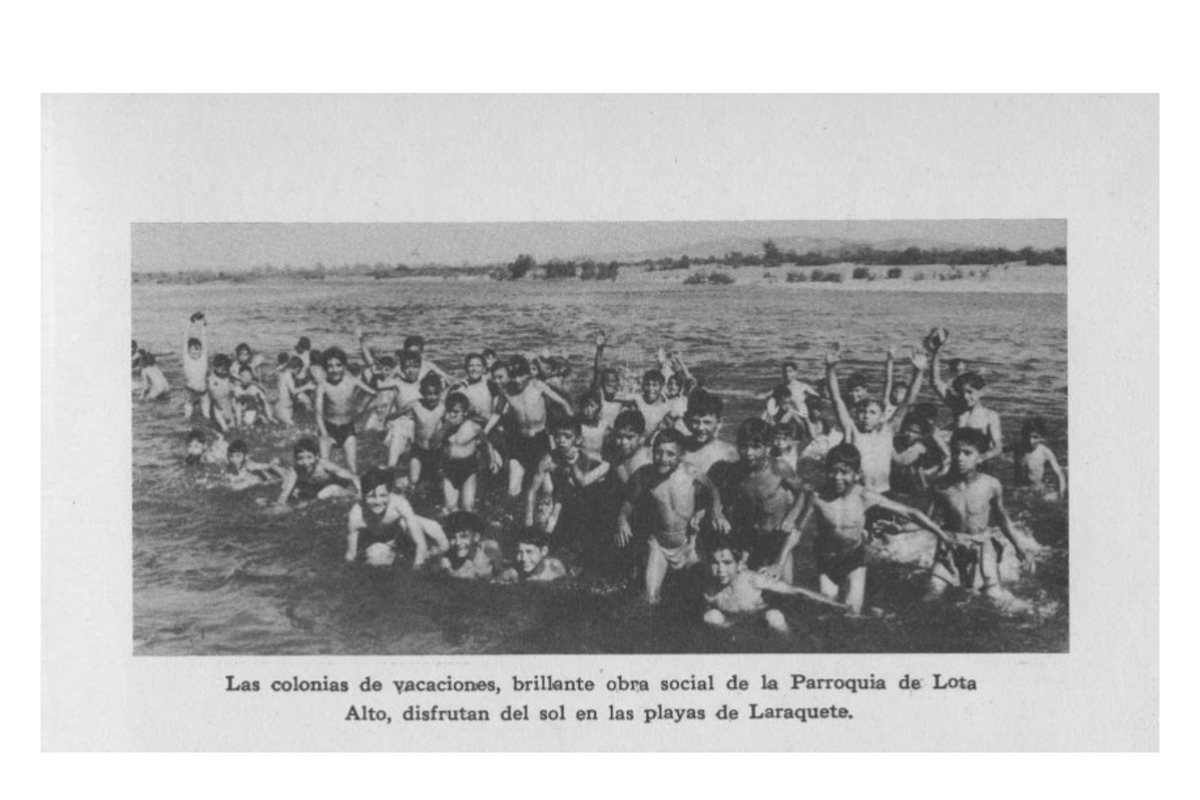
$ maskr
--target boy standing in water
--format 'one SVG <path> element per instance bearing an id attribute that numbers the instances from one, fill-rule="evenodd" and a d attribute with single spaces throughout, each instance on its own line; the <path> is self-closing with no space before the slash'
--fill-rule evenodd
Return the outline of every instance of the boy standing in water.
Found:
<path id="1" fill-rule="evenodd" d="M 542 382 L 533 380 L 528 360 L 521 356 L 514 356 L 510 363 L 509 370 L 513 386 L 504 389 L 510 415 L 507 445 L 507 453 L 509 460 L 509 497 L 516 497 L 520 495 L 525 475 L 535 471 L 542 457 L 550 450 L 546 430 L 547 413 L 546 400 L 550 401 L 561 407 L 570 416 L 573 412 L 569 403 Z"/>
<path id="2" fill-rule="evenodd" d="M 207 375 L 208 367 L 207 320 L 202 312 L 195 312 L 190 318 L 184 332 L 183 363 L 185 382 L 184 419 L 189 421 L 194 414 L 196 406 L 200 406 L 202 417 L 208 419 L 210 415 L 209 408 Z M 192 335 L 198 322 L 199 331 Z"/>
<path id="3" fill-rule="evenodd" d="M 414 550 L 411 568 L 416 569 L 425 564 L 429 557 L 447 551 L 448 544 L 441 526 L 434 520 L 418 517 L 407 499 L 390 491 L 391 471 L 375 466 L 367 471 L 362 480 L 363 498 L 349 512 L 348 523 L 346 561 L 353 562 L 358 558 L 359 549 L 363 549 L 369 563 L 375 566 L 388 566 L 394 562 L 399 535 L 406 535 L 411 540 Z"/>
<path id="4" fill-rule="evenodd" d="M 437 466 L 436 459 L 439 444 L 435 440 L 440 428 L 445 411 L 443 400 L 443 385 L 440 377 L 434 373 L 429 373 L 419 382 L 420 398 L 409 403 L 400 410 L 399 414 L 411 416 L 413 423 L 413 438 L 410 455 L 409 468 L 410 486 L 417 487 L 423 474 L 427 477 L 432 476 Z"/>
<path id="5" fill-rule="evenodd" d="M 951 437 L 951 473 L 936 493 L 943 510 L 946 528 L 955 533 L 956 540 L 940 540 L 931 579 L 931 594 L 938 595 L 948 586 L 957 586 L 970 590 L 978 585 L 989 598 L 1004 601 L 1012 598 L 1000 585 L 999 566 L 1006 540 L 1012 545 L 1022 566 L 1032 571 L 1034 563 L 1013 534 L 1010 521 L 1003 503 L 1001 484 L 995 477 L 978 471 L 989 443 L 985 433 L 972 428 L 959 428 Z"/>
<path id="6" fill-rule="evenodd" d="M 302 382 L 300 377 L 304 367 L 303 361 L 295 356 L 290 356 L 285 365 L 279 372 L 277 387 L 278 396 L 276 401 L 275 416 L 283 425 L 290 427 L 294 425 L 294 404 L 304 392 L 315 390 L 315 384 L 308 382 Z"/>
<path id="7" fill-rule="evenodd" d="M 668 429 L 659 435 L 653 448 L 653 463 L 637 471 L 629 480 L 626 497 L 618 515 L 617 538 L 620 546 L 626 546 L 633 541 L 635 523 L 639 537 L 648 540 L 649 551 L 645 571 L 646 600 L 651 604 L 659 603 L 662 586 L 668 571 L 681 571 L 699 562 L 694 542 L 706 510 L 717 533 L 728 534 L 730 527 L 723 514 L 720 495 L 706 475 L 695 472 L 682 463 L 682 444 L 677 433 Z M 708 509 L 701 508 L 699 499 L 702 489 L 709 499 Z"/>
<path id="8" fill-rule="evenodd" d="M 141 368 L 142 390 L 139 399 L 143 401 L 160 399 L 169 392 L 169 385 L 161 369 L 156 364 L 155 356 L 151 353 L 142 351 L 141 356 Z"/>
<path id="9" fill-rule="evenodd" d="M 444 506 L 447 511 L 473 512 L 475 508 L 481 445 L 485 442 L 482 428 L 477 420 L 469 416 L 471 409 L 469 398 L 457 391 L 450 394 L 445 403 L 445 410 L 439 435 L 442 441 L 442 482 Z"/>
<path id="10" fill-rule="evenodd" d="M 549 535 L 557 534 L 556 539 L 569 541 L 573 549 L 582 550 L 585 561 L 595 563 L 603 535 L 603 518 L 596 505 L 598 485 L 610 469 L 610 464 L 585 454 L 582 448 L 581 426 L 578 419 L 571 417 L 557 420 L 550 429 L 554 450 L 541 459 L 526 498 L 526 527 L 534 526 L 539 494 L 546 491 L 553 497 L 553 508 L 544 532 Z"/>
<path id="11" fill-rule="evenodd" d="M 1033 417 L 1025 421 L 1022 432 L 1022 447 L 1014 459 L 1015 477 L 1018 485 L 1032 485 L 1040 491 L 1045 491 L 1044 478 L 1047 465 L 1056 479 L 1058 488 L 1057 497 L 1065 498 L 1067 490 L 1066 478 L 1052 450 L 1045 444 L 1046 428 L 1044 420 L 1040 417 Z"/>
<path id="12" fill-rule="evenodd" d="M 664 419 L 668 416 L 671 406 L 662 395 L 665 381 L 663 375 L 659 370 L 652 369 L 645 372 L 642 379 L 642 394 L 615 394 L 614 399 L 627 405 L 632 405 L 643 415 L 647 431 L 646 440 L 649 445 L 655 432 L 662 426 Z"/>
<path id="13" fill-rule="evenodd" d="M 206 397 L 212 418 L 223 433 L 236 422 L 233 400 L 233 387 L 230 377 L 231 360 L 226 354 L 218 354 L 213 359 L 211 372 L 207 375 L 207 393 Z"/>
<path id="14" fill-rule="evenodd" d="M 800 540 L 800 531 L 809 519 L 815 517 L 817 531 L 813 546 L 822 595 L 831 600 L 841 599 L 855 615 L 860 613 L 863 605 L 866 581 L 866 512 L 876 507 L 905 518 L 936 535 L 940 541 L 953 545 L 953 539 L 921 512 L 890 500 L 878 493 L 860 486 L 861 458 L 855 445 L 843 443 L 831 449 L 826 459 L 826 480 L 820 490 L 806 494 L 800 519 L 785 544 L 775 569 L 781 573 Z"/>
<path id="15" fill-rule="evenodd" d="M 357 412 L 354 393 L 359 390 L 373 396 L 377 393 L 356 377 L 346 377 L 346 355 L 340 348 L 334 347 L 326 351 L 323 356 L 325 379 L 318 384 L 315 400 L 317 422 L 322 460 L 328 460 L 334 444 L 342 448 L 351 473 L 357 473 L 357 441 L 354 423 Z"/>
<path id="16" fill-rule="evenodd" d="M 683 442 L 682 462 L 700 475 L 708 477 L 714 465 L 720 462 L 736 462 L 739 456 L 734 446 L 717 438 L 723 407 L 720 398 L 702 389 L 697 389 L 689 397 L 684 423 L 691 437 Z"/>
<path id="17" fill-rule="evenodd" d="M 985 382 L 978 373 L 970 371 L 959 374 L 949 385 L 942 377 L 940 368 L 941 350 L 949 334 L 940 328 L 940 335 L 934 336 L 932 332 L 926 340 L 928 346 L 932 349 L 931 372 L 931 381 L 938 396 L 950 409 L 954 416 L 954 429 L 970 428 L 982 432 L 988 445 L 982 454 L 982 460 L 987 461 L 1000 455 L 1003 451 L 1000 416 L 996 412 L 983 406 L 982 399 Z"/>
<path id="18" fill-rule="evenodd" d="M 907 395 L 890 419 L 885 419 L 883 407 L 878 400 L 867 398 L 857 403 L 854 419 L 841 396 L 836 370 L 839 354 L 835 350 L 826 356 L 827 383 L 846 442 L 855 446 L 861 455 L 863 484 L 872 491 L 883 493 L 890 491 L 890 477 L 894 444 L 897 429 L 902 425 L 909 405 L 919 391 L 922 373 L 927 363 L 925 355 L 914 351 L 911 357 L 913 373 Z"/>
<path id="19" fill-rule="evenodd" d="M 603 353 L 607 343 L 607 335 L 602 331 L 595 336 L 596 349 L 594 359 L 593 378 L 590 390 L 600 392 L 601 401 L 600 424 L 607 428 L 611 428 L 617 416 L 623 409 L 623 403 L 617 399 L 617 394 L 620 388 L 620 377 L 617 370 L 603 367 Z"/>

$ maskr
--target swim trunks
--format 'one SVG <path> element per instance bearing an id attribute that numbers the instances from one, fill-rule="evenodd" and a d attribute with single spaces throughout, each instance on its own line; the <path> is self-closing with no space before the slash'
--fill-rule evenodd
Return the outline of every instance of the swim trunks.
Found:
<path id="1" fill-rule="evenodd" d="M 527 473 L 535 470 L 543 456 L 550 451 L 548 432 L 544 430 L 531 436 L 526 436 L 517 431 L 512 432 L 508 435 L 507 450 L 508 459 L 518 461 Z"/>
<path id="2" fill-rule="evenodd" d="M 338 446 L 344 446 L 347 439 L 355 435 L 355 429 L 353 421 L 343 424 L 334 423 L 326 420 L 325 425 L 328 434 Z"/>
<path id="3" fill-rule="evenodd" d="M 654 558 L 657 553 L 665 560 L 669 570 L 674 571 L 681 570 L 699 561 L 695 548 L 695 539 L 690 536 L 686 543 L 677 547 L 666 548 L 658 542 L 656 538 L 651 537 L 649 541 L 650 558 Z"/>
<path id="4" fill-rule="evenodd" d="M 443 477 L 457 488 L 461 488 L 470 477 L 475 474 L 478 467 L 478 459 L 476 455 L 464 458 L 447 458 L 443 465 Z"/>
<path id="5" fill-rule="evenodd" d="M 852 571 L 866 565 L 866 535 L 864 531 L 862 537 L 855 541 L 850 541 L 834 536 L 819 537 L 814 545 L 814 558 L 818 571 L 838 583 L 846 579 Z"/>
<path id="6" fill-rule="evenodd" d="M 323 478 L 311 481 L 302 479 L 298 480 L 294 490 L 295 497 L 300 500 L 313 500 L 317 499 L 322 491 L 330 486 L 335 486 L 344 487 L 346 484 L 334 476 L 329 475 Z"/>
<path id="7" fill-rule="evenodd" d="M 1002 556 L 1005 541 L 999 533 L 990 530 L 979 534 L 957 533 L 957 544 L 950 547 L 939 539 L 935 556 L 935 563 L 941 565 L 950 576 L 952 585 L 956 585 L 966 589 L 979 588 L 989 588 L 982 566 L 986 547 L 995 547 L 995 556 L 998 564 Z"/>

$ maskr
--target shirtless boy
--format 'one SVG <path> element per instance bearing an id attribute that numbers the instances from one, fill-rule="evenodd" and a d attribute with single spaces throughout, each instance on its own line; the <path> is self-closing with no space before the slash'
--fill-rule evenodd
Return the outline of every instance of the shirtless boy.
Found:
<path id="1" fill-rule="evenodd" d="M 315 401 L 317 425 L 322 460 L 328 460 L 332 449 L 335 444 L 343 449 L 347 465 L 351 473 L 357 473 L 357 439 L 354 423 L 358 410 L 355 400 L 355 393 L 360 391 L 372 396 L 377 393 L 358 378 L 346 374 L 347 355 L 340 348 L 334 347 L 325 351 L 322 358 L 325 375 L 324 381 L 318 383 Z"/>
<path id="2" fill-rule="evenodd" d="M 421 398 L 420 375 L 421 359 L 417 354 L 406 351 L 398 356 L 399 374 L 391 378 L 378 382 L 378 391 L 393 390 L 395 394 L 393 401 L 393 408 L 403 411 Z M 385 441 L 389 447 L 387 467 L 396 467 L 399 463 L 402 455 L 410 449 L 415 433 L 415 421 L 412 414 L 397 414 L 389 416 L 389 426 Z"/>
<path id="3" fill-rule="evenodd" d="M 499 544 L 493 539 L 482 539 L 485 524 L 476 514 L 457 510 L 446 517 L 444 527 L 449 542 L 447 551 L 440 561 L 440 570 L 452 577 L 462 579 L 492 579 L 502 562 L 502 554 Z"/>
<path id="4" fill-rule="evenodd" d="M 400 416 L 409 416 L 413 421 L 413 442 L 410 450 L 409 469 L 409 481 L 411 486 L 416 487 L 423 476 L 432 477 L 437 469 L 437 457 L 440 443 L 437 439 L 445 411 L 442 379 L 436 373 L 429 373 L 419 381 L 420 397 L 404 406 L 399 410 Z"/>
<path id="5" fill-rule="evenodd" d="M 239 491 L 279 480 L 286 477 L 286 471 L 279 464 L 277 460 L 270 463 L 257 462 L 250 459 L 246 442 L 239 439 L 228 444 L 226 478 L 232 490 Z"/>
<path id="6" fill-rule="evenodd" d="M 505 583 L 526 582 L 552 582 L 566 577 L 568 573 L 562 562 L 557 558 L 549 555 L 549 547 L 547 538 L 544 534 L 527 529 L 517 540 L 516 567 L 506 569 L 499 579 Z"/>
<path id="7" fill-rule="evenodd" d="M 769 607 L 763 595 L 764 590 L 786 595 L 803 595 L 829 603 L 825 598 L 772 576 L 748 569 L 747 554 L 734 544 L 719 543 L 709 551 L 709 563 L 712 581 L 703 598 L 708 608 L 703 617 L 705 623 L 718 627 L 727 627 L 733 624 L 733 619 L 739 617 L 762 617 L 770 629 L 781 634 L 791 633 L 785 618 L 779 609 Z"/>
<path id="8" fill-rule="evenodd" d="M 621 547 L 633 541 L 635 524 L 639 538 L 647 540 L 649 549 L 644 576 L 647 603 L 657 604 L 660 600 L 661 589 L 668 571 L 681 571 L 699 562 L 695 547 L 700 522 L 706 513 L 711 517 L 713 529 L 720 534 L 728 534 L 730 527 L 723 514 L 720 495 L 706 475 L 695 472 L 682 463 L 683 447 L 678 434 L 668 429 L 659 435 L 653 449 L 653 463 L 636 471 L 629 480 L 626 497 L 618 515 L 617 540 Z M 701 507 L 700 498 L 702 489 L 709 501 L 707 509 Z"/>
<path id="9" fill-rule="evenodd" d="M 1000 585 L 999 566 L 1006 540 L 1011 545 L 1023 567 L 1032 571 L 1034 563 L 1013 534 L 1009 518 L 1003 503 L 1001 484 L 995 477 L 978 471 L 990 441 L 983 432 L 966 426 L 955 431 L 951 439 L 951 472 L 935 493 L 943 512 L 945 528 L 955 534 L 955 540 L 940 540 L 932 573 L 930 591 L 935 596 L 951 585 L 969 590 L 980 588 L 987 597 L 1002 601 L 1012 598 Z"/>
<path id="10" fill-rule="evenodd" d="M 303 437 L 295 443 L 293 450 L 294 466 L 285 479 L 281 492 L 275 504 L 275 511 L 286 510 L 288 501 L 293 498 L 302 502 L 343 497 L 353 497 L 361 494 L 358 476 L 320 456 L 318 443 L 308 437 Z"/>
<path id="11" fill-rule="evenodd" d="M 576 417 L 557 419 L 550 428 L 553 450 L 540 460 L 526 498 L 526 528 L 534 525 L 539 497 L 547 492 L 553 499 L 552 510 L 543 531 L 559 541 L 567 541 L 572 549 L 582 551 L 586 562 L 595 563 L 604 542 L 603 516 L 598 511 L 599 485 L 611 467 L 608 463 L 585 453 L 582 447 L 581 424 Z"/>
<path id="12" fill-rule="evenodd" d="M 1031 485 L 1042 491 L 1046 491 L 1044 483 L 1046 468 L 1049 467 L 1057 482 L 1059 499 L 1065 498 L 1067 490 L 1066 478 L 1053 451 L 1044 443 L 1047 435 L 1044 419 L 1038 417 L 1033 417 L 1026 420 L 1022 430 L 1022 446 L 1015 459 L 1015 478 L 1018 485 Z"/>
<path id="13" fill-rule="evenodd" d="M 714 465 L 720 462 L 736 462 L 738 458 L 736 447 L 717 438 L 723 407 L 720 398 L 702 389 L 698 389 L 689 396 L 684 423 L 690 437 L 683 442 L 682 461 L 698 474 L 708 477 Z"/>
<path id="14" fill-rule="evenodd" d="M 141 356 L 141 370 L 142 390 L 139 399 L 143 401 L 160 399 L 166 396 L 169 391 L 169 385 L 160 367 L 157 366 L 155 356 L 151 353 L 142 351 Z"/>
<path id="15" fill-rule="evenodd" d="M 780 560 L 780 555 L 794 528 L 802 505 L 804 491 L 793 470 L 770 455 L 771 426 L 761 420 L 752 418 L 745 421 L 738 429 L 736 440 L 740 460 L 731 473 L 729 495 L 723 498 L 726 514 L 732 527 L 734 538 L 746 550 L 748 568 L 755 570 L 765 567 L 778 567 L 775 576 L 790 584 L 793 576 L 792 559 Z"/>
<path id="16" fill-rule="evenodd" d="M 623 403 L 616 398 L 620 388 L 620 373 L 615 369 L 603 367 L 603 353 L 607 343 L 607 335 L 602 331 L 595 336 L 596 346 L 593 369 L 593 377 L 590 390 L 600 392 L 602 406 L 600 416 L 600 421 L 603 426 L 611 428 L 617 416 L 623 409 Z"/>
<path id="17" fill-rule="evenodd" d="M 207 395 L 208 387 L 207 380 L 209 364 L 209 357 L 207 339 L 207 320 L 202 312 L 195 312 L 190 318 L 184 332 L 183 363 L 185 382 L 184 417 L 186 421 L 191 419 L 198 404 L 203 418 L 209 419 L 209 403 Z M 199 331 L 193 331 L 199 322 Z"/>
<path id="18" fill-rule="evenodd" d="M 444 507 L 447 511 L 473 512 L 475 508 L 480 460 L 480 449 L 486 442 L 482 428 L 477 419 L 470 416 L 471 406 L 465 394 L 456 391 L 450 394 L 445 403 L 440 434 L 442 452 L 442 484 Z"/>
<path id="19" fill-rule="evenodd" d="M 882 404 L 872 397 L 859 401 L 852 416 L 841 395 L 836 369 L 840 354 L 835 350 L 826 355 L 827 383 L 846 443 L 854 445 L 861 455 L 863 484 L 868 489 L 881 493 L 889 492 L 894 440 L 897 429 L 902 425 L 909 405 L 919 392 L 922 373 L 928 362 L 925 355 L 914 351 L 911 357 L 913 371 L 908 392 L 890 419 L 885 419 Z"/>
<path id="20" fill-rule="evenodd" d="M 508 495 L 515 498 L 520 495 L 526 474 L 535 471 L 541 459 L 550 449 L 546 431 L 547 413 L 546 400 L 560 406 L 569 416 L 573 413 L 570 404 L 560 395 L 545 384 L 532 378 L 528 360 L 521 356 L 516 356 L 510 361 L 509 371 L 512 384 L 504 389 L 508 412 L 507 451 L 509 474 Z"/>
<path id="21" fill-rule="evenodd" d="M 615 394 L 614 399 L 641 412 L 644 418 L 647 431 L 646 440 L 649 445 L 654 435 L 663 424 L 671 409 L 670 403 L 662 396 L 665 380 L 662 373 L 655 368 L 645 372 L 642 378 L 642 392 L 638 394 Z"/>
<path id="22" fill-rule="evenodd" d="M 941 349 L 949 335 L 942 328 L 940 336 L 927 337 L 926 342 L 932 349 L 930 372 L 932 385 L 939 398 L 949 407 L 954 416 L 953 429 L 971 428 L 982 432 L 988 445 L 982 455 L 985 462 L 1003 453 L 1001 422 L 998 413 L 983 406 L 982 399 L 985 382 L 977 372 L 969 371 L 958 375 L 951 383 L 947 383 L 940 374 Z"/>
<path id="23" fill-rule="evenodd" d="M 234 388 L 230 376 L 231 360 L 226 354 L 217 354 L 212 361 L 212 368 L 207 377 L 207 400 L 212 419 L 223 432 L 236 423 L 234 405 Z"/>
<path id="24" fill-rule="evenodd" d="M 237 369 L 233 384 L 233 398 L 239 425 L 246 427 L 251 427 L 255 425 L 261 416 L 271 423 L 275 423 L 265 391 L 255 381 L 255 375 L 253 369 L 248 365 L 240 365 Z"/>
<path id="25" fill-rule="evenodd" d="M 813 548 L 819 576 L 821 594 L 832 600 L 841 599 L 855 615 L 862 611 L 866 582 L 866 512 L 875 506 L 904 518 L 933 533 L 942 541 L 952 543 L 952 539 L 923 513 L 890 500 L 881 494 L 861 486 L 861 457 L 855 445 L 844 443 L 831 448 L 825 463 L 825 482 L 818 491 L 807 493 L 800 519 L 785 544 L 776 568 L 780 573 L 800 539 L 800 531 L 810 518 L 815 518 L 817 530 Z"/>
<path id="26" fill-rule="evenodd" d="M 418 517 L 407 499 L 390 491 L 391 471 L 380 467 L 368 469 L 362 479 L 363 499 L 350 510 L 348 522 L 346 561 L 351 562 L 357 560 L 359 551 L 363 550 L 368 563 L 374 566 L 389 566 L 394 562 L 399 544 L 398 537 L 405 536 L 413 543 L 412 569 L 423 566 L 430 557 L 446 551 L 448 544 L 441 525 L 434 520 Z"/>
<path id="27" fill-rule="evenodd" d="M 290 427 L 294 425 L 294 406 L 306 392 L 315 390 L 315 383 L 305 381 L 301 378 L 304 368 L 304 362 L 296 356 L 290 356 L 283 369 L 279 370 L 277 386 L 277 397 L 275 407 L 275 416 L 280 423 Z"/>

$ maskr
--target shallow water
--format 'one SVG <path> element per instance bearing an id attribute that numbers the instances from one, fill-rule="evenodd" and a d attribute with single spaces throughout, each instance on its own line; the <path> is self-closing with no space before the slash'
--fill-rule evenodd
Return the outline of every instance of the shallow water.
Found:
<path id="1" fill-rule="evenodd" d="M 133 406 L 134 648 L 140 654 L 437 653 L 799 651 L 835 652 L 1058 651 L 1067 650 L 1067 515 L 1065 503 L 1044 500 L 1029 490 L 1008 493 L 1009 512 L 1048 547 L 1037 573 L 1013 586 L 1030 610 L 1006 616 L 979 598 L 950 598 L 933 605 L 920 602 L 923 574 L 913 566 L 877 561 L 870 570 L 867 603 L 878 615 L 853 621 L 804 601 L 781 601 L 795 633 L 782 641 L 751 624 L 724 631 L 705 630 L 693 608 L 681 601 L 651 611 L 626 594 L 585 586 L 521 587 L 478 585 L 342 564 L 347 500 L 321 503 L 276 518 L 255 502 L 276 495 L 267 486 L 238 494 L 218 485 L 214 468 L 182 467 L 182 389 L 167 400 Z M 658 344 L 680 350 L 691 369 L 727 401 L 722 437 L 731 438 L 738 421 L 761 410 L 752 396 L 776 384 L 779 360 L 792 357 L 810 382 L 821 376 L 823 354 L 833 343 L 841 344 L 845 371 L 864 371 L 876 392 L 882 391 L 884 348 L 917 343 L 933 324 L 952 331 L 945 356 L 964 358 L 988 380 L 985 402 L 1001 414 L 1010 441 L 1026 416 L 1041 415 L 1050 426 L 1049 444 L 1067 466 L 1066 295 L 890 292 L 811 292 L 744 286 L 647 288 L 577 282 L 553 283 L 332 281 L 273 285 L 134 286 L 133 337 L 156 354 L 173 387 L 181 387 L 180 339 L 184 322 L 195 309 L 207 312 L 215 354 L 245 341 L 270 359 L 306 334 L 319 349 L 337 344 L 353 354 L 355 325 L 363 325 L 378 349 L 397 349 L 405 335 L 418 332 L 428 339 L 426 354 L 453 373 L 465 352 L 491 346 L 501 354 L 549 347 L 572 357 L 574 389 L 588 381 L 595 330 L 610 331 L 610 360 L 634 377 L 647 367 Z M 254 459 L 288 461 L 297 432 L 259 428 L 245 435 Z M 484 495 L 483 510 L 504 539 L 514 510 L 493 485 Z M 378 439 L 360 435 L 360 470 L 385 458 Z M 816 581 L 806 552 L 799 573 L 806 586 Z M 434 497 L 417 493 L 417 512 L 431 512 Z"/>

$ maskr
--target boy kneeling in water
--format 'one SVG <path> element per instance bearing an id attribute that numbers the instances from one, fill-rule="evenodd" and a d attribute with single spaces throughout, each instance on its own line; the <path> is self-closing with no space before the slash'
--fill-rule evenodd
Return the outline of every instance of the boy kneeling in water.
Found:
<path id="1" fill-rule="evenodd" d="M 732 624 L 730 616 L 761 615 L 768 626 L 777 633 L 786 634 L 790 632 L 785 617 L 778 609 L 769 607 L 763 597 L 763 590 L 788 595 L 803 595 L 831 604 L 828 600 L 807 590 L 793 586 L 777 578 L 747 568 L 748 552 L 734 544 L 721 541 L 713 545 L 709 553 L 709 563 L 713 581 L 703 598 L 709 607 L 703 618 L 706 623 L 719 627 L 726 627 Z"/>
<path id="2" fill-rule="evenodd" d="M 276 510 L 286 510 L 289 499 L 294 498 L 300 501 L 322 500 L 340 497 L 354 497 L 360 493 L 359 479 L 355 474 L 320 456 L 318 443 L 309 437 L 303 437 L 296 442 L 293 449 L 294 468 L 288 473 L 275 506 Z"/>
<path id="3" fill-rule="evenodd" d="M 441 525 L 434 520 L 417 516 L 408 500 L 402 496 L 391 492 L 392 471 L 381 467 L 374 467 L 366 472 L 362 479 L 363 499 L 350 510 L 348 522 L 346 561 L 355 562 L 361 547 L 367 564 L 374 566 L 389 566 L 394 563 L 398 547 L 398 536 L 404 534 L 413 542 L 412 569 L 420 568 L 430 556 L 447 551 L 448 543 Z"/>

